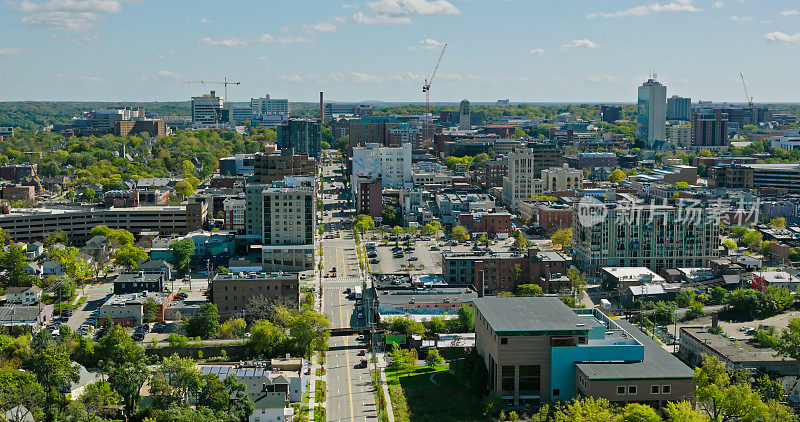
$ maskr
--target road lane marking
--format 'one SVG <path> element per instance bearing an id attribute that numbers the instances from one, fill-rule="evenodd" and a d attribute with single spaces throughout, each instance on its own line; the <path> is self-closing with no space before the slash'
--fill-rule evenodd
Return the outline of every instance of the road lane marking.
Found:
<path id="1" fill-rule="evenodd" d="M 352 394 L 352 388 L 350 374 L 352 368 L 350 366 L 349 355 L 347 347 L 348 347 L 348 336 L 343 336 L 344 344 L 344 351 L 346 363 L 347 376 L 348 382 L 347 381 L 348 389 L 348 401 L 350 413 L 350 419 L 352 420 L 353 415 Z M 340 326 L 343 326 L 342 310 L 341 295 L 337 295 L 338 296 L 339 312 L 339 318 Z"/>

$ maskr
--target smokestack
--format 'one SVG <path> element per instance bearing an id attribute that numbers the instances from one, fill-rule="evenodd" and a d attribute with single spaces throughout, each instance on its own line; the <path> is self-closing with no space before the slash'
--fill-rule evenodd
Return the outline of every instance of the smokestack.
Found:
<path id="1" fill-rule="evenodd" d="M 485 294 L 485 271 L 483 270 L 478 271 L 477 290 L 478 298 L 483 298 Z"/>
<path id="2" fill-rule="evenodd" d="M 320 95 L 319 105 L 320 119 L 320 123 L 323 124 L 325 120 L 324 112 L 323 93 L 321 90 Z"/>

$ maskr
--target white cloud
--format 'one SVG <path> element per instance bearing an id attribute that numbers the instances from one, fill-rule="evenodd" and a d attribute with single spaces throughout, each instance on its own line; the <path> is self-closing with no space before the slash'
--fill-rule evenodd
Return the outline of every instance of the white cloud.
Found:
<path id="1" fill-rule="evenodd" d="M 603 74 L 601 75 L 591 75 L 586 77 L 586 81 L 593 83 L 618 83 L 622 81 L 619 78 L 612 75 Z"/>
<path id="2" fill-rule="evenodd" d="M 355 9 L 357 8 L 357 4 L 355 3 L 351 3 L 353 4 L 342 4 L 341 9 L 345 10 L 348 9 Z"/>
<path id="3" fill-rule="evenodd" d="M 312 24 L 303 25 L 303 30 L 309 33 L 328 32 L 334 32 L 338 30 L 338 26 L 334 23 L 330 21 L 321 21 L 316 23 Z"/>
<path id="4" fill-rule="evenodd" d="M 725 5 L 724 2 L 720 1 L 715 1 L 712 6 L 715 9 L 719 9 L 724 8 Z"/>
<path id="5" fill-rule="evenodd" d="M 535 48 L 530 50 L 525 54 L 530 55 L 536 55 L 541 56 L 545 54 L 545 50 L 541 48 Z"/>
<path id="6" fill-rule="evenodd" d="M 595 43 L 588 39 L 576 39 L 565 44 L 561 46 L 561 50 L 568 50 L 584 48 L 594 49 L 600 47 Z"/>
<path id="7" fill-rule="evenodd" d="M 444 0 L 378 0 L 367 2 L 367 7 L 380 15 L 401 16 L 443 15 L 457 14 L 461 11 L 448 1 Z"/>
<path id="8" fill-rule="evenodd" d="M 108 81 L 105 79 L 94 76 L 90 76 L 86 75 L 88 76 L 82 76 L 82 78 L 81 79 L 87 82 L 98 83 L 104 83 Z"/>
<path id="9" fill-rule="evenodd" d="M 134 0 L 50 0 L 44 1 L 22 0 L 6 0 L 5 4 L 10 10 L 25 14 L 21 19 L 22 24 L 43 27 L 54 30 L 81 32 L 91 31 L 95 29 L 98 21 L 104 20 L 110 14 L 122 12 L 124 2 Z"/>
<path id="10" fill-rule="evenodd" d="M 268 59 L 268 57 L 266 56 L 260 56 L 258 59 L 261 61 L 267 61 Z"/>
<path id="11" fill-rule="evenodd" d="M 183 80 L 184 79 L 182 75 L 176 72 L 168 70 L 158 70 L 156 73 L 159 77 L 167 79 Z"/>
<path id="12" fill-rule="evenodd" d="M 11 56 L 25 54 L 26 52 L 25 50 L 17 48 L 0 47 L 0 56 Z"/>
<path id="13" fill-rule="evenodd" d="M 214 23 L 214 21 L 210 19 L 206 18 L 202 18 L 198 21 L 202 24 L 210 24 Z"/>
<path id="14" fill-rule="evenodd" d="M 407 50 L 432 50 L 437 49 L 445 44 L 444 43 L 434 39 L 429 38 L 422 40 L 416 45 L 407 47 Z"/>
<path id="15" fill-rule="evenodd" d="M 310 40 L 302 37 L 278 37 L 276 38 L 268 34 L 265 34 L 256 39 L 231 37 L 218 38 L 216 39 L 208 37 L 203 38 L 198 41 L 201 44 L 212 46 L 219 46 L 231 48 L 250 46 L 260 44 L 289 44 L 310 42 Z"/>
<path id="16" fill-rule="evenodd" d="M 305 78 L 299 75 L 294 74 L 296 75 L 284 75 L 279 77 L 279 80 L 287 82 L 304 82 Z"/>
<path id="17" fill-rule="evenodd" d="M 668 3 L 654 3 L 635 7 L 614 12 L 596 13 L 590 13 L 585 16 L 588 18 L 603 17 L 608 18 L 638 16 L 643 16 L 665 12 L 697 12 L 702 11 L 693 5 L 693 0 L 678 0 Z"/>
<path id="18" fill-rule="evenodd" d="M 790 10 L 786 10 L 781 12 L 781 15 L 784 16 L 789 16 L 800 15 L 800 11 L 796 10 L 797 9 L 794 9 Z"/>
<path id="19" fill-rule="evenodd" d="M 778 31 L 773 32 L 763 35 L 765 39 L 772 42 L 778 42 L 793 43 L 800 42 L 800 32 L 796 32 L 792 35 Z"/>
<path id="20" fill-rule="evenodd" d="M 377 25 L 386 25 L 409 24 L 411 23 L 411 19 L 406 16 L 392 16 L 386 15 L 368 16 L 361 12 L 357 12 L 351 16 L 351 21 L 356 24 Z"/>
<path id="21" fill-rule="evenodd" d="M 754 20 L 754 18 L 750 17 L 743 17 L 735 16 L 731 16 L 730 19 L 731 21 L 736 22 L 753 22 Z"/>

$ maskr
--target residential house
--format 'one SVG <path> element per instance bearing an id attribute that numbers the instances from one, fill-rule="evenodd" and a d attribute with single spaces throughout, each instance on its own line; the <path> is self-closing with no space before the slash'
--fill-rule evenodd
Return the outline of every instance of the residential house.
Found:
<path id="1" fill-rule="evenodd" d="M 35 286 L 28 287 L 8 287 L 6 290 L 6 297 L 7 303 L 12 304 L 25 305 L 25 306 L 38 304 L 41 298 L 42 288 Z"/>

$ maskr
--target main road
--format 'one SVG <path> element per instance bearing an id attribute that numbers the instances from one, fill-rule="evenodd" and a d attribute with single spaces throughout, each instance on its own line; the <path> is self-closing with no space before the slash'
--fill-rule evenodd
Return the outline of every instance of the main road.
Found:
<path id="1" fill-rule="evenodd" d="M 323 177 L 320 184 L 323 194 L 323 205 L 324 211 L 323 222 L 327 238 L 323 238 L 323 274 L 330 276 L 321 278 L 323 287 L 323 310 L 330 320 L 332 328 L 364 326 L 364 319 L 358 317 L 365 312 L 356 301 L 346 297 L 346 289 L 362 285 L 354 239 L 348 223 L 354 218 L 354 210 L 347 205 L 340 207 L 341 203 L 347 204 L 349 195 L 342 192 L 343 186 L 341 180 L 344 174 L 343 164 L 336 159 L 323 163 Z M 369 369 L 360 367 L 361 357 L 358 352 L 367 349 L 367 344 L 354 336 L 331 337 L 326 355 L 327 384 L 326 401 L 327 421 L 354 421 L 377 420 L 377 412 Z M 332 271 L 336 268 L 335 278 Z"/>

